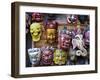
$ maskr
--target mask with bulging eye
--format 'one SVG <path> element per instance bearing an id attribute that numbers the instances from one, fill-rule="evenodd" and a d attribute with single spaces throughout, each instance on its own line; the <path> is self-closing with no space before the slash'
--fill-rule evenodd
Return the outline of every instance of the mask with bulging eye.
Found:
<path id="1" fill-rule="evenodd" d="M 54 53 L 54 60 L 53 58 L 54 63 L 58 65 L 62 65 L 66 64 L 67 58 L 67 53 L 64 51 L 60 49 L 56 49 Z"/>
<path id="2" fill-rule="evenodd" d="M 32 49 L 28 49 L 28 52 L 30 60 L 33 66 L 34 65 L 35 67 L 35 65 L 39 65 L 40 58 L 41 56 L 41 52 L 40 48 L 30 48 Z"/>
<path id="3" fill-rule="evenodd" d="M 30 26 L 30 32 L 32 37 L 32 41 L 36 42 L 40 40 L 42 32 L 42 27 L 40 23 L 32 23 Z"/>
<path id="4" fill-rule="evenodd" d="M 57 32 L 57 26 L 58 28 L 57 22 L 53 21 L 50 21 L 46 23 L 46 28 L 45 26 L 46 30 L 46 36 L 47 42 L 51 44 L 55 42 L 56 42 L 57 34 L 56 36 Z"/>
<path id="5" fill-rule="evenodd" d="M 62 29 L 64 30 L 59 31 L 58 44 L 59 42 L 58 46 L 59 44 L 60 48 L 66 50 L 70 48 L 71 42 L 71 32 L 66 29 Z"/>
<path id="6" fill-rule="evenodd" d="M 49 48 L 46 48 L 42 50 L 41 63 L 41 65 L 53 65 L 53 50 Z"/>

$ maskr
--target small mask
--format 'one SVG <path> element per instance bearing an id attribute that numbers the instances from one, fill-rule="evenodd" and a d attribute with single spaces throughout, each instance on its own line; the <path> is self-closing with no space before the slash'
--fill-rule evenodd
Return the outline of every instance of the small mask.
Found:
<path id="1" fill-rule="evenodd" d="M 32 64 L 33 66 L 34 64 L 34 66 L 39 64 L 40 59 L 41 55 L 41 51 L 40 48 L 31 48 L 33 49 L 28 49 L 28 52 L 30 60 Z"/>
<path id="2" fill-rule="evenodd" d="M 70 24 L 76 24 L 77 22 L 77 16 L 75 15 L 67 15 L 67 23 Z"/>
<path id="3" fill-rule="evenodd" d="M 32 41 L 36 42 L 40 40 L 41 35 L 42 31 L 41 28 L 42 28 L 40 23 L 32 23 L 30 26 L 30 32 L 32 37 Z"/>
<path id="4" fill-rule="evenodd" d="M 53 51 L 49 48 L 44 48 L 46 49 L 42 50 L 41 63 L 43 65 L 52 65 L 53 63 Z"/>
<path id="5" fill-rule="evenodd" d="M 66 50 L 70 48 L 71 42 L 71 32 L 70 32 L 66 29 L 64 29 L 60 31 L 59 34 L 58 42 L 60 46 L 60 48 Z"/>
<path id="6" fill-rule="evenodd" d="M 67 53 L 64 51 L 60 49 L 56 49 L 54 53 L 54 60 L 53 58 L 54 63 L 58 65 L 62 65 L 66 64 L 67 58 Z"/>
<path id="7" fill-rule="evenodd" d="M 51 44 L 55 42 L 57 37 L 56 33 L 57 35 L 57 28 L 58 26 L 56 22 L 54 21 L 50 21 L 52 22 L 47 22 L 46 27 L 46 36 L 47 42 Z"/>
<path id="8" fill-rule="evenodd" d="M 40 13 L 33 13 L 32 16 L 32 21 L 39 22 L 43 21 L 43 15 Z"/>

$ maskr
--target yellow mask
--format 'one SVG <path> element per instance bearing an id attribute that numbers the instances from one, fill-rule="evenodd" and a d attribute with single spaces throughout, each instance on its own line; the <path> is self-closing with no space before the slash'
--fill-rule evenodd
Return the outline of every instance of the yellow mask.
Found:
<path id="1" fill-rule="evenodd" d="M 55 42 L 56 38 L 56 29 L 47 29 L 47 42 L 51 43 Z"/>
<path id="2" fill-rule="evenodd" d="M 66 64 L 67 58 L 67 53 L 65 51 L 58 49 L 56 49 L 54 53 L 54 59 L 53 60 L 55 64 L 61 65 Z"/>
<path id="3" fill-rule="evenodd" d="M 41 35 L 42 31 L 41 28 L 41 24 L 39 23 L 32 23 L 30 26 L 30 32 L 32 37 L 32 41 L 36 42 L 40 40 Z"/>

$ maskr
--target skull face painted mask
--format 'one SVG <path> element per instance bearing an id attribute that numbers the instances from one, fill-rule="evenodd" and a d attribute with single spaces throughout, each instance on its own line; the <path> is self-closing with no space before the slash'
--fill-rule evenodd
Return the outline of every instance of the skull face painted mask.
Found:
<path id="1" fill-rule="evenodd" d="M 41 52 L 39 48 L 31 48 L 33 49 L 28 49 L 28 52 L 30 60 L 33 66 L 34 65 L 38 65 L 40 60 L 41 54 Z"/>
<path id="2" fill-rule="evenodd" d="M 42 31 L 41 29 L 42 27 L 40 23 L 32 23 L 30 26 L 30 32 L 32 37 L 32 41 L 36 42 L 40 40 L 41 35 Z"/>

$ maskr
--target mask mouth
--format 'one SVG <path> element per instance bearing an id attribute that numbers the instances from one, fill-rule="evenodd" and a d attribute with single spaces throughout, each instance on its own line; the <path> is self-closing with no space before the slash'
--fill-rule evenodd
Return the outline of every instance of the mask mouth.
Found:
<path id="1" fill-rule="evenodd" d="M 40 31 L 34 33 L 33 31 L 32 34 L 32 35 L 37 36 L 40 34 Z"/>
<path id="2" fill-rule="evenodd" d="M 52 60 L 51 59 L 45 60 L 45 58 L 42 62 L 45 64 L 51 64 L 52 62 Z"/>

